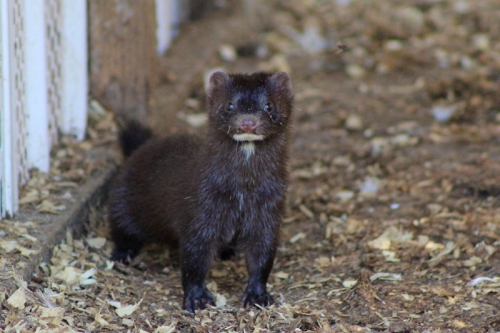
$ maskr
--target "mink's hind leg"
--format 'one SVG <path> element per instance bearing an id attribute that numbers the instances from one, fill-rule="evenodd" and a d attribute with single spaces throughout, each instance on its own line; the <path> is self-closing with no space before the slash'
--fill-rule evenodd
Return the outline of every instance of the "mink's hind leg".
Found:
<path id="1" fill-rule="evenodd" d="M 136 257 L 141 247 L 133 248 L 123 248 L 115 247 L 115 248 L 112 253 L 111 260 L 116 261 L 123 263 L 128 264 L 132 261 L 132 259 Z"/>
<path id="2" fill-rule="evenodd" d="M 114 229 L 112 231 L 112 237 L 115 243 L 115 247 L 112 254 L 111 260 L 129 264 L 133 258 L 135 258 L 144 244 L 144 240 L 142 238 L 135 235 L 126 234 L 124 231 L 120 232 Z"/>

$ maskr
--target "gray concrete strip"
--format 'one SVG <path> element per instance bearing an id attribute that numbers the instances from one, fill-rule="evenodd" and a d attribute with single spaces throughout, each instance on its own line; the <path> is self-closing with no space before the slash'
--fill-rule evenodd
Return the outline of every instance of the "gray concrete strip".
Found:
<path id="1" fill-rule="evenodd" d="M 106 169 L 98 171 L 91 175 L 85 184 L 76 190 L 73 194 L 73 199 L 66 204 L 66 209 L 57 215 L 42 214 L 35 211 L 22 211 L 16 216 L 15 220 L 10 221 L 2 221 L 3 226 L 9 223 L 20 225 L 26 224 L 29 225 L 29 221 L 37 221 L 35 229 L 29 231 L 29 235 L 35 237 L 37 240 L 31 250 L 36 251 L 28 257 L 23 255 L 15 250 L 3 256 L 8 258 L 8 262 L 0 270 L 0 294 L 5 291 L 7 295 L 12 293 L 17 287 L 16 281 L 13 277 L 14 273 L 25 281 L 29 281 L 39 265 L 43 262 L 47 262 L 50 258 L 53 247 L 61 242 L 64 238 L 67 232 L 70 230 L 75 238 L 81 237 L 84 230 L 84 224 L 88 223 L 90 208 L 99 205 L 105 201 L 110 183 L 117 169 L 116 165 L 110 165 Z"/>

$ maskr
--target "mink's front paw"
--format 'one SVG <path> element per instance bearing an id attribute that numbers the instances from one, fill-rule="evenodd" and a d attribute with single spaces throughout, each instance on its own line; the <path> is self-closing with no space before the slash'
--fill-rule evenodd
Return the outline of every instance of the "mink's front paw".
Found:
<path id="1" fill-rule="evenodd" d="M 194 313 L 196 309 L 205 309 L 207 305 L 215 306 L 215 302 L 214 297 L 210 291 L 203 287 L 194 287 L 189 290 L 185 292 L 184 299 L 184 309 L 192 313 Z"/>
<path id="2" fill-rule="evenodd" d="M 272 296 L 266 291 L 260 294 L 255 293 L 257 292 L 251 291 L 246 291 L 243 297 L 244 306 L 246 307 L 248 306 L 252 306 L 257 304 L 264 307 L 268 306 L 274 303 L 274 300 Z"/>

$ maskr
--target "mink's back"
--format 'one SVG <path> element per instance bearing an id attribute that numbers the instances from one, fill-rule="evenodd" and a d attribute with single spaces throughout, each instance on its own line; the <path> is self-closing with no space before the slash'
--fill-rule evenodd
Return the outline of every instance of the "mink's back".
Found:
<path id="1" fill-rule="evenodd" d="M 152 241 L 166 243 L 172 247 L 176 247 L 182 229 L 192 218 L 194 203 L 198 181 L 202 148 L 202 140 L 198 137 L 186 135 L 180 135 L 157 139 L 152 139 L 135 151 L 126 162 L 119 174 L 110 195 L 109 210 L 109 219 L 112 229 L 112 235 L 115 239 L 127 235 L 131 235 L 144 242 Z"/>

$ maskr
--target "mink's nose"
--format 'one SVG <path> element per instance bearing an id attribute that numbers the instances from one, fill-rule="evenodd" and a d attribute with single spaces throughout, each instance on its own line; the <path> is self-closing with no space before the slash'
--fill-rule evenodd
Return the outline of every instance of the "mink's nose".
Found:
<path id="1" fill-rule="evenodd" d="M 239 126 L 243 131 L 247 133 L 254 132 L 257 126 L 257 120 L 253 117 L 247 117 L 242 119 Z"/>

